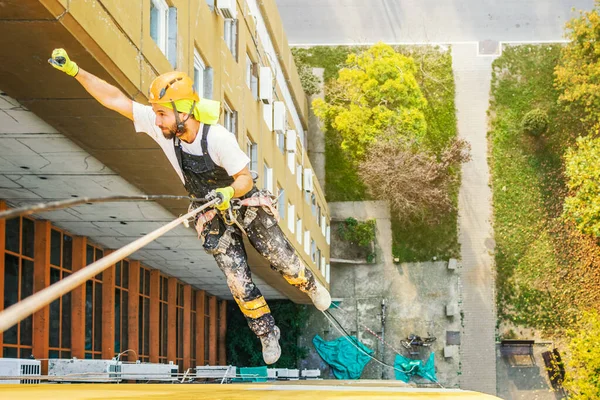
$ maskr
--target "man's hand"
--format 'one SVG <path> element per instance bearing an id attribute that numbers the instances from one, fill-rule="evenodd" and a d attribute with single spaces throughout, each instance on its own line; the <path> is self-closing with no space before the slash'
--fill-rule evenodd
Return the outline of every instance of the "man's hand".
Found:
<path id="1" fill-rule="evenodd" d="M 234 189 L 230 186 L 222 188 L 219 188 L 215 190 L 208 195 L 207 198 L 213 198 L 217 197 L 221 199 L 221 202 L 216 205 L 217 209 L 222 211 L 227 210 L 230 206 L 230 201 L 234 195 Z"/>
<path id="2" fill-rule="evenodd" d="M 51 58 L 48 61 L 53 67 L 64 72 L 69 75 L 75 77 L 79 71 L 79 68 L 77 64 L 69 59 L 66 51 L 61 48 L 53 50 Z"/>

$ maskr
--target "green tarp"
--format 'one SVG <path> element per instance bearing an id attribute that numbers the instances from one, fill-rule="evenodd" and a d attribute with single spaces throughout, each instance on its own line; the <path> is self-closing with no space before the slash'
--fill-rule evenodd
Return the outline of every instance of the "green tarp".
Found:
<path id="1" fill-rule="evenodd" d="M 417 375 L 437 383 L 437 380 L 434 364 L 434 353 L 432 352 L 427 362 L 425 363 L 421 360 L 415 360 L 404 357 L 400 355 L 396 355 L 394 366 L 396 379 L 407 383 L 412 376 Z"/>
<path id="2" fill-rule="evenodd" d="M 365 366 L 371 359 L 367 354 L 371 355 L 374 352 L 363 344 L 354 336 L 341 337 L 333 341 L 326 342 L 317 334 L 313 339 L 313 343 L 317 351 L 324 361 L 329 364 L 334 374 L 337 379 L 359 379 Z M 365 352 L 358 350 L 356 346 L 357 346 Z"/>

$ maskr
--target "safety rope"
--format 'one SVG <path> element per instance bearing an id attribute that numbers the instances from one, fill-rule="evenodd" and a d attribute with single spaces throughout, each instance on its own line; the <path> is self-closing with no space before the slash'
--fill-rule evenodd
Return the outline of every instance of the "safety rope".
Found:
<path id="1" fill-rule="evenodd" d="M 402 373 L 405 374 L 412 372 L 417 366 L 413 366 L 410 370 L 406 371 L 401 370 L 392 365 L 388 364 L 369 354 L 359 347 L 352 341 L 348 338 L 349 334 L 345 330 L 343 327 L 327 309 L 323 313 L 327 319 L 331 322 L 335 329 L 342 334 L 342 336 L 358 350 L 381 365 Z M 383 343 L 389 346 L 394 350 L 396 354 L 401 355 L 401 353 L 394 349 L 391 345 L 387 344 L 384 340 L 367 327 L 360 323 L 358 324 L 366 328 L 366 330 L 373 334 Z M 436 379 L 431 378 L 433 377 L 428 377 L 428 379 L 438 385 L 440 388 L 445 389 L 445 387 Z M 336 305 L 334 305 L 336 308 L 342 310 Z"/>
<path id="2" fill-rule="evenodd" d="M 0 219 L 5 219 L 34 214 L 34 213 L 43 212 L 72 207 L 77 205 L 91 203 L 126 201 L 152 201 L 164 199 L 173 200 L 188 200 L 188 201 L 205 203 L 207 200 L 203 198 L 197 198 L 189 196 L 165 195 L 113 195 L 115 196 L 93 197 L 86 197 L 61 200 L 45 203 L 38 203 L 0 212 Z"/>

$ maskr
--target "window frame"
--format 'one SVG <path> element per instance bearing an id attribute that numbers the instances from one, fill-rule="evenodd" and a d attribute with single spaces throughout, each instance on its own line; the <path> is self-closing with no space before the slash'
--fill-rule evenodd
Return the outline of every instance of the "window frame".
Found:
<path id="1" fill-rule="evenodd" d="M 5 228 L 6 236 L 6 240 L 8 240 L 8 224 L 18 221 L 19 226 L 17 235 L 18 239 L 18 251 L 14 251 L 9 249 L 5 246 L 3 257 L 5 262 L 4 279 L 3 285 L 7 284 L 6 273 L 7 275 L 6 262 L 8 257 L 14 257 L 18 259 L 17 276 L 17 302 L 33 294 L 35 246 L 31 248 L 31 255 L 26 255 L 24 249 L 24 243 L 23 221 L 26 220 L 31 223 L 33 228 L 31 234 L 35 243 L 35 220 L 25 217 L 19 217 L 12 220 L 7 221 Z M 7 330 L 3 334 L 5 338 L 7 333 L 16 327 L 16 343 L 8 343 L 3 339 L 1 357 L 12 357 L 6 352 L 12 350 L 16 351 L 16 358 L 27 358 L 32 355 L 33 349 L 33 316 L 29 316 Z M 30 276 L 25 276 L 25 262 L 29 262 Z M 30 287 L 26 288 L 25 278 L 31 278 Z M 29 330 L 29 334 L 24 337 L 22 330 Z M 5 287 L 4 309 L 6 306 L 6 285 Z"/>
<path id="2" fill-rule="evenodd" d="M 72 300 L 70 292 L 55 300 L 49 305 L 50 317 L 50 333 L 48 336 L 48 346 L 49 358 L 71 358 L 71 336 L 72 322 L 71 318 L 72 306 Z M 73 267 L 72 263 L 73 255 L 72 235 L 67 234 L 62 230 L 52 227 L 50 237 L 50 260 L 49 264 L 50 270 L 50 285 L 53 285 L 52 276 L 53 270 L 59 274 L 60 281 L 73 273 Z M 59 236 L 59 254 L 58 263 L 53 262 L 52 250 L 53 234 L 55 231 Z M 70 267 L 66 267 L 65 252 L 65 245 L 66 237 L 70 238 L 71 244 Z M 54 319 L 52 315 L 52 309 L 56 303 L 58 306 L 58 327 L 52 327 Z M 58 331 L 58 346 L 52 346 L 51 336 L 53 331 Z M 68 343 L 65 342 L 65 332 L 68 332 Z M 65 317 L 69 322 L 65 325 Z"/>

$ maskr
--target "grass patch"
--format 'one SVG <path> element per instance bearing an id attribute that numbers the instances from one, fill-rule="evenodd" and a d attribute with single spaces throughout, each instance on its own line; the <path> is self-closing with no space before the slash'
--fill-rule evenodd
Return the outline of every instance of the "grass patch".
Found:
<path id="1" fill-rule="evenodd" d="M 428 147 L 440 151 L 457 134 L 454 98 L 455 88 L 450 51 L 430 46 L 396 46 L 395 49 L 402 54 L 413 57 L 418 67 L 416 78 L 428 103 L 425 115 L 428 128 Z M 402 224 L 394 217 L 392 221 L 393 245 L 393 255 L 403 261 L 421 261 L 430 260 L 434 257 L 443 258 L 457 257 L 459 253 L 457 234 L 457 215 L 456 211 L 441 218 L 438 224 L 432 225 L 417 221 Z M 358 176 L 355 168 L 346 158 L 340 150 L 340 139 L 331 127 L 326 127 L 325 149 L 326 157 L 326 201 L 354 201 L 371 200 L 367 195 L 365 186 Z M 325 84 L 331 79 L 336 78 L 349 53 L 362 51 L 368 48 L 363 46 L 319 46 L 310 48 L 293 50 L 297 63 L 304 63 L 312 67 L 323 67 Z M 454 204 L 457 205 L 458 186 L 453 194 Z"/>
<path id="2" fill-rule="evenodd" d="M 597 261 L 600 252 L 594 240 L 578 233 L 571 225 L 560 218 L 566 193 L 563 172 L 563 154 L 586 129 L 580 122 L 576 110 L 567 113 L 558 102 L 559 91 L 553 87 L 554 77 L 553 72 L 560 55 L 560 45 L 528 45 L 505 48 L 501 57 L 494 61 L 492 83 L 490 146 L 490 167 L 492 175 L 496 250 L 498 318 L 502 320 L 551 332 L 561 331 L 573 322 L 579 310 L 594 305 L 593 294 L 598 294 Z M 546 111 L 549 118 L 548 131 L 539 137 L 524 134 L 521 124 L 522 118 L 529 111 L 536 108 Z"/>

